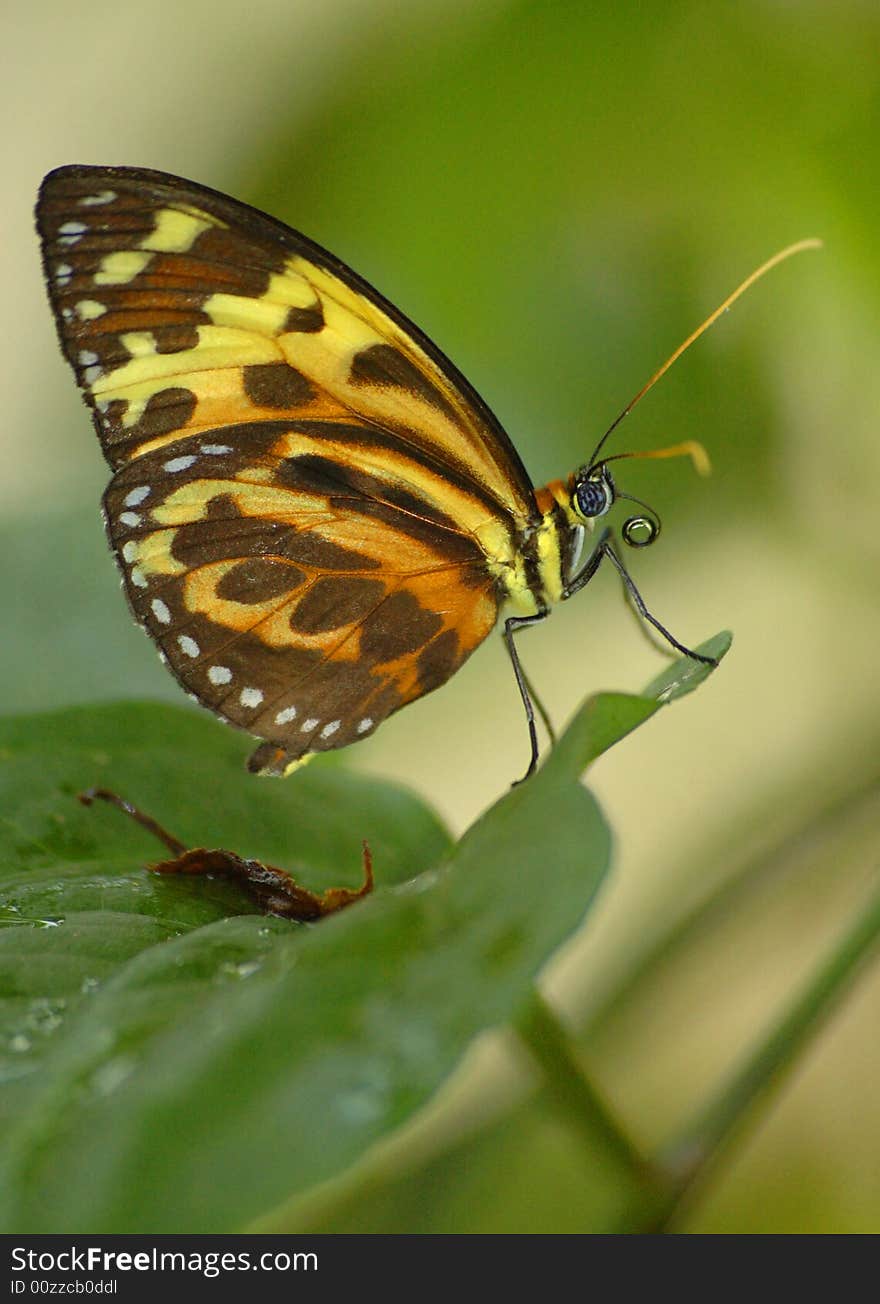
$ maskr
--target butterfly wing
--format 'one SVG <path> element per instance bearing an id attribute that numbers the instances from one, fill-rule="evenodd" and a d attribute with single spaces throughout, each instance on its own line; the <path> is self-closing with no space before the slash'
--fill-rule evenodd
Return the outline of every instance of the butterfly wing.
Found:
<path id="1" fill-rule="evenodd" d="M 63 350 L 74 369 L 114 475 L 105 497 L 106 522 L 133 609 L 186 689 L 224 719 L 266 740 L 257 766 L 274 770 L 310 751 L 339 746 L 370 733 L 390 712 L 444 682 L 493 627 L 508 574 L 519 566 L 521 536 L 538 514 L 530 481 L 512 445 L 488 409 L 446 358 L 401 314 L 330 254 L 256 210 L 180 179 L 141 170 L 72 167 L 53 172 L 43 182 L 37 211 L 46 275 Z"/>
<path id="2" fill-rule="evenodd" d="M 392 711 L 444 682 L 494 626 L 498 602 L 496 586 L 471 535 L 436 513 L 400 510 L 381 483 L 326 456 L 297 452 L 301 435 L 280 422 L 228 427 L 222 433 L 225 443 L 183 440 L 143 454 L 118 470 L 105 496 L 106 514 L 133 610 L 151 634 L 178 679 L 199 700 L 228 721 L 269 742 L 256 767 L 280 770 L 307 752 L 345 745 L 372 732 Z"/>

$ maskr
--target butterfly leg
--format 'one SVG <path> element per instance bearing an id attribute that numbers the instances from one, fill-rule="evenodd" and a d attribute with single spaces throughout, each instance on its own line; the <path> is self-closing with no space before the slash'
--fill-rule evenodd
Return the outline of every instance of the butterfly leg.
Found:
<path id="1" fill-rule="evenodd" d="M 224 849 L 187 849 L 186 845 L 165 830 L 157 821 L 109 789 L 91 788 L 78 796 L 83 805 L 90 806 L 96 800 L 103 800 L 114 806 L 161 841 L 172 854 L 172 858 L 149 866 L 151 872 L 162 874 L 216 874 L 240 879 L 265 913 L 305 921 L 312 921 L 334 912 L 373 892 L 374 883 L 371 853 L 367 843 L 363 842 L 363 862 L 364 880 L 360 888 L 333 887 L 317 894 L 299 885 L 287 871 L 256 860 L 244 858 Z"/>
<path id="2" fill-rule="evenodd" d="M 693 660 L 714 666 L 718 664 L 717 659 L 696 652 L 677 640 L 671 633 L 648 609 L 636 585 L 615 548 L 611 528 L 606 528 L 600 537 L 595 548 L 580 571 L 568 584 L 562 595 L 564 601 L 581 590 L 594 576 L 604 558 L 608 558 L 618 572 L 626 592 L 642 619 L 651 626 L 676 650 Z"/>
<path id="3" fill-rule="evenodd" d="M 548 736 L 552 748 L 556 746 L 557 739 L 557 733 L 544 703 L 535 688 L 532 680 L 523 667 L 521 667 L 524 681 L 534 707 L 540 717 Z"/>
<path id="4" fill-rule="evenodd" d="M 531 757 L 526 773 L 513 786 L 523 782 L 533 774 L 537 765 L 539 753 L 535 716 L 534 702 L 538 702 L 538 709 L 545 724 L 549 724 L 545 709 L 530 690 L 529 682 L 521 665 L 514 641 L 514 634 L 519 630 L 536 624 L 546 618 L 549 610 L 545 609 L 532 616 L 522 617 L 513 616 L 505 620 L 503 636 L 512 665 L 526 715 L 531 748 Z M 552 728 L 547 728 L 553 738 Z"/>

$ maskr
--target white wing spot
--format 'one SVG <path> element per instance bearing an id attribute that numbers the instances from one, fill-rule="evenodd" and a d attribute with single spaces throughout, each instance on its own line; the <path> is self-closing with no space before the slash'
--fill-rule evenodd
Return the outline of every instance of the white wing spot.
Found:
<path id="1" fill-rule="evenodd" d="M 142 520 L 140 515 L 131 511 L 127 511 L 120 514 L 119 521 L 125 525 L 134 528 L 141 524 Z"/>
<path id="2" fill-rule="evenodd" d="M 208 678 L 211 683 L 218 686 L 226 684 L 230 682 L 232 678 L 232 672 L 227 666 L 215 665 L 208 668 Z"/>
<path id="3" fill-rule="evenodd" d="M 318 718 L 309 718 L 302 723 L 301 732 L 312 732 L 320 722 Z"/>
<path id="4" fill-rule="evenodd" d="M 167 604 L 162 600 L 158 598 L 152 600 L 151 605 L 152 610 L 157 620 L 164 624 L 169 624 L 171 621 L 171 614 Z"/>
<path id="5" fill-rule="evenodd" d="M 201 452 L 208 455 L 220 455 L 230 453 L 233 451 L 231 447 L 223 444 L 203 444 L 201 447 Z"/>
<path id="6" fill-rule="evenodd" d="M 258 707 L 263 700 L 264 695 L 262 691 L 253 687 L 246 687 L 241 690 L 239 698 L 241 704 L 246 707 L 253 708 Z"/>
<path id="7" fill-rule="evenodd" d="M 148 587 L 148 581 L 142 570 L 138 567 L 133 567 L 130 573 L 131 582 L 136 586 L 140 588 L 144 588 Z"/>
<path id="8" fill-rule="evenodd" d="M 67 246 L 72 246 L 78 241 L 87 230 L 86 224 L 77 222 L 66 222 L 58 229 L 58 243 Z"/>
<path id="9" fill-rule="evenodd" d="M 90 350 L 81 350 L 78 355 L 78 360 L 81 366 L 93 365 L 99 362 L 99 358 L 97 354 Z"/>
<path id="10" fill-rule="evenodd" d="M 321 731 L 320 737 L 325 739 L 330 737 L 339 730 L 342 721 L 337 719 L 326 724 Z"/>
<path id="11" fill-rule="evenodd" d="M 288 723 L 297 717 L 297 708 L 294 706 L 288 706 L 279 712 L 275 718 L 275 723 L 279 725 L 283 725 Z"/>
<path id="12" fill-rule="evenodd" d="M 365 717 L 358 723 L 357 730 L 358 734 L 363 734 L 372 727 L 373 721 L 371 717 Z"/>
<path id="13" fill-rule="evenodd" d="M 149 496 L 151 489 L 149 486 L 140 486 L 131 490 L 124 499 L 124 506 L 129 507 L 137 506 Z"/>
<path id="14" fill-rule="evenodd" d="M 180 635 L 177 639 L 178 646 L 184 654 L 193 659 L 197 658 L 201 653 L 200 647 L 194 639 L 187 635 Z"/>
<path id="15" fill-rule="evenodd" d="M 138 543 L 133 540 L 127 540 L 122 549 L 122 555 L 124 560 L 130 563 L 136 560 L 139 550 Z"/>
<path id="16" fill-rule="evenodd" d="M 92 384 L 103 375 L 101 366 L 96 365 L 92 365 L 85 368 L 83 372 L 83 380 L 88 385 Z"/>
<path id="17" fill-rule="evenodd" d="M 174 473 L 188 469 L 195 463 L 197 459 L 195 455 L 187 455 L 171 459 L 163 465 L 163 470 L 170 473 Z"/>
<path id="18" fill-rule="evenodd" d="M 61 313 L 63 320 L 69 322 L 73 319 L 74 315 L 73 309 L 66 307 L 61 309 Z"/>
<path id="19" fill-rule="evenodd" d="M 104 190 L 98 194 L 91 196 L 85 196 L 79 202 L 80 206 L 95 206 L 104 205 L 113 202 L 117 197 L 116 191 L 108 190 Z"/>
<path id="20" fill-rule="evenodd" d="M 72 270 L 71 266 L 65 263 L 58 263 L 55 269 L 55 279 L 60 283 L 65 283 L 70 280 L 72 274 Z"/>

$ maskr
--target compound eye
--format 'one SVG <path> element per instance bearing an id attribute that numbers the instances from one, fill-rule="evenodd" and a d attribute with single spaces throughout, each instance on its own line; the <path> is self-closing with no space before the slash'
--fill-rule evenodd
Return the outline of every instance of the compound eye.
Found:
<path id="1" fill-rule="evenodd" d="M 578 511 L 584 518 L 591 519 L 605 514 L 611 506 L 611 496 L 608 485 L 604 480 L 586 479 L 578 484 L 575 491 L 575 505 Z"/>

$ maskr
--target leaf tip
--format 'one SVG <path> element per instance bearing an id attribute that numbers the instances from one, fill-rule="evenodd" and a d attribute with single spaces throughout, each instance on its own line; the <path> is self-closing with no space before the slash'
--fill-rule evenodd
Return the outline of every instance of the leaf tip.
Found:
<path id="1" fill-rule="evenodd" d="M 696 657 L 681 656 L 643 690 L 643 696 L 665 704 L 692 692 L 710 676 L 730 649 L 733 638 L 732 631 L 723 630 L 694 649 Z"/>

